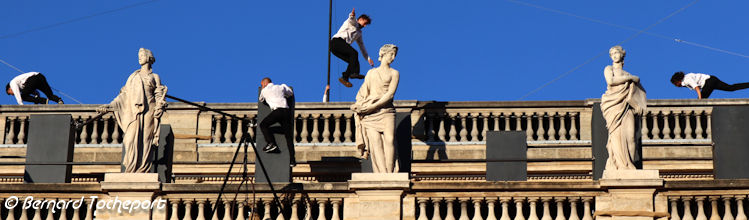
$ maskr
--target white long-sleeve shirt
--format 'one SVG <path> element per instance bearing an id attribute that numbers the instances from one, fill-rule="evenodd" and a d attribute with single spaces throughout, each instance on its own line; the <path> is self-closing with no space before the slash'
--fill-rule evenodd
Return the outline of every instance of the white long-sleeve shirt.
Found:
<path id="1" fill-rule="evenodd" d="M 689 88 L 694 90 L 696 87 L 700 87 L 700 88 L 704 87 L 705 81 L 710 78 L 710 75 L 699 73 L 688 73 L 687 75 L 686 73 L 682 81 L 682 85 Z"/>
<path id="2" fill-rule="evenodd" d="M 39 72 L 29 72 L 17 76 L 12 79 L 9 84 L 12 91 L 16 100 L 19 105 L 23 105 L 23 101 L 21 97 L 21 91 L 24 87 L 24 85 L 29 77 L 34 76 L 40 74 Z"/>
<path id="3" fill-rule="evenodd" d="M 361 27 L 356 20 L 354 14 L 350 12 L 348 20 L 344 21 L 342 25 L 338 31 L 332 38 L 340 38 L 350 44 L 356 41 L 361 51 L 362 56 L 369 61 L 370 58 L 363 43 Z"/>
<path id="4" fill-rule="evenodd" d="M 287 108 L 289 107 L 285 98 L 293 95 L 292 89 L 285 84 L 278 85 L 272 84 L 274 83 L 269 83 L 266 87 L 262 89 L 259 98 L 259 102 L 266 101 L 272 110 L 275 110 L 279 108 Z"/>

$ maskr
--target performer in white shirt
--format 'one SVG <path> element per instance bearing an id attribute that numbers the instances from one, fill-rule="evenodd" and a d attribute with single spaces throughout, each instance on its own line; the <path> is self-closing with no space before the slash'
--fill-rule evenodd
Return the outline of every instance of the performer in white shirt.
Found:
<path id="1" fill-rule="evenodd" d="M 700 73 L 689 73 L 685 74 L 681 71 L 673 74 L 671 80 L 672 84 L 678 87 L 686 87 L 690 89 L 695 90 L 699 99 L 707 99 L 715 89 L 725 91 L 734 91 L 749 88 L 749 82 L 745 83 L 730 84 L 730 85 L 722 81 L 717 77 L 713 75 L 704 74 Z"/>
<path id="2" fill-rule="evenodd" d="M 29 72 L 17 76 L 10 81 L 6 86 L 6 93 L 9 95 L 14 95 L 16 100 L 19 105 L 23 105 L 23 101 L 31 102 L 37 104 L 48 104 L 48 101 L 51 100 L 59 104 L 64 104 L 61 98 L 53 94 L 51 88 L 47 82 L 46 78 L 40 72 Z M 41 98 L 37 90 L 43 91 L 47 98 Z"/>
<path id="3" fill-rule="evenodd" d="M 357 20 L 355 17 L 355 12 L 353 8 L 348 19 L 344 22 L 338 31 L 333 37 L 330 42 L 330 51 L 337 57 L 348 63 L 347 69 L 342 73 L 342 77 L 338 79 L 345 87 L 352 87 L 352 85 L 349 81 L 349 78 L 363 79 L 364 75 L 360 75 L 360 70 L 358 58 L 358 53 L 350 44 L 356 41 L 363 56 L 368 62 L 370 66 L 374 66 L 374 61 L 369 57 L 363 42 L 361 29 L 365 27 L 371 23 L 371 19 L 365 14 L 360 15 Z"/>
<path id="4" fill-rule="evenodd" d="M 292 89 L 285 84 L 276 85 L 272 83 L 271 79 L 266 77 L 261 80 L 261 87 L 262 87 L 259 98 L 259 102 L 266 102 L 270 107 L 272 111 L 267 117 L 262 120 L 259 126 L 263 135 L 268 143 L 262 150 L 268 153 L 275 151 L 278 149 L 274 135 L 269 130 L 270 126 L 277 122 L 281 124 L 283 130 L 285 130 L 290 128 L 292 121 L 289 110 L 289 107 L 287 103 L 287 98 L 293 95 Z M 295 158 L 295 152 L 293 143 L 289 144 L 290 164 L 292 167 L 296 165 Z"/>

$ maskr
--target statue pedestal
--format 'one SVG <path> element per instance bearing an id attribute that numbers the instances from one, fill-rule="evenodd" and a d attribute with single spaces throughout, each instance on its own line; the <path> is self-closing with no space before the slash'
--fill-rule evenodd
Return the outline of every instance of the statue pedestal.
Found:
<path id="1" fill-rule="evenodd" d="M 113 220 L 136 219 L 142 220 L 145 219 L 166 219 L 166 201 L 155 197 L 155 193 L 160 189 L 160 184 L 157 173 L 106 173 L 104 180 L 101 184 L 102 190 L 108 193 L 107 198 L 100 198 L 101 202 L 110 204 L 111 208 L 105 207 L 96 211 L 96 219 L 109 219 Z M 139 205 L 137 208 L 133 205 Z"/>
<path id="2" fill-rule="evenodd" d="M 667 214 L 667 201 L 665 197 L 661 198 L 654 197 L 656 189 L 662 187 L 664 182 L 659 176 L 659 170 L 604 170 L 603 175 L 599 182 L 601 186 L 607 189 L 607 193 L 596 197 L 596 213 L 598 220 L 652 220 L 655 218 L 661 218 Z"/>
<path id="3" fill-rule="evenodd" d="M 396 220 L 401 218 L 402 198 L 405 190 L 410 187 L 409 173 L 352 173 L 352 180 L 348 180 L 349 188 L 357 193 L 355 198 L 347 198 L 344 202 L 344 207 L 345 219 L 350 220 L 371 220 L 392 219 Z"/>

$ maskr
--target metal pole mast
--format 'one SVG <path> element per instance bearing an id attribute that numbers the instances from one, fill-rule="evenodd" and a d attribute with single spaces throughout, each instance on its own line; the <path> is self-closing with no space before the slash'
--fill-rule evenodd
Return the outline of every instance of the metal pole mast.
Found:
<path id="1" fill-rule="evenodd" d="M 333 1 L 331 0 L 329 2 L 329 26 L 327 39 L 328 43 L 328 47 L 327 60 L 328 61 L 327 66 L 327 84 L 326 84 L 329 88 L 330 84 L 330 74 L 331 56 L 330 47 L 331 49 L 330 39 L 332 32 L 332 13 Z M 326 98 L 325 102 L 329 102 L 330 98 L 330 93 L 328 89 L 327 91 Z"/>

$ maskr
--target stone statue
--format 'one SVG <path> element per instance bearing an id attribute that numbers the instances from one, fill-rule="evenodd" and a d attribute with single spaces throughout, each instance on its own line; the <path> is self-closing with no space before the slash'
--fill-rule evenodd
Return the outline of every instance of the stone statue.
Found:
<path id="1" fill-rule="evenodd" d="M 613 64 L 605 67 L 604 74 L 607 85 L 607 89 L 601 98 L 601 107 L 608 131 L 608 141 L 606 145 L 608 156 L 605 169 L 610 170 L 636 169 L 633 160 L 636 149 L 636 132 L 641 132 L 636 129 L 636 115 L 639 116 L 645 111 L 646 105 L 646 94 L 640 83 L 639 77 L 630 74 L 623 69 L 623 61 L 626 54 L 625 50 L 620 46 L 613 46 L 609 51 Z"/>
<path id="2" fill-rule="evenodd" d="M 381 65 L 368 71 L 363 84 L 360 88 L 356 97 L 356 102 L 349 108 L 355 112 L 356 138 L 356 144 L 360 154 L 360 157 L 365 159 L 371 156 L 372 165 L 374 173 L 393 173 L 398 172 L 397 157 L 397 153 L 394 142 L 395 130 L 395 109 L 393 103 L 394 96 L 399 82 L 399 72 L 389 66 L 394 60 L 398 50 L 397 46 L 390 44 L 386 44 L 379 50 L 379 59 Z"/>
<path id="3" fill-rule="evenodd" d="M 100 106 L 96 112 L 113 112 L 120 127 L 124 132 L 123 143 L 125 151 L 122 163 L 125 168 L 125 173 L 145 173 L 150 172 L 153 162 L 152 147 L 157 146 L 159 139 L 160 119 L 164 112 L 167 104 L 165 99 L 167 91 L 167 87 L 161 84 L 160 77 L 156 74 L 152 72 L 152 66 L 155 60 L 152 52 L 148 49 L 140 48 L 138 55 L 141 68 L 132 73 L 128 78 L 126 83 L 121 89 L 117 97 L 109 104 Z"/>

